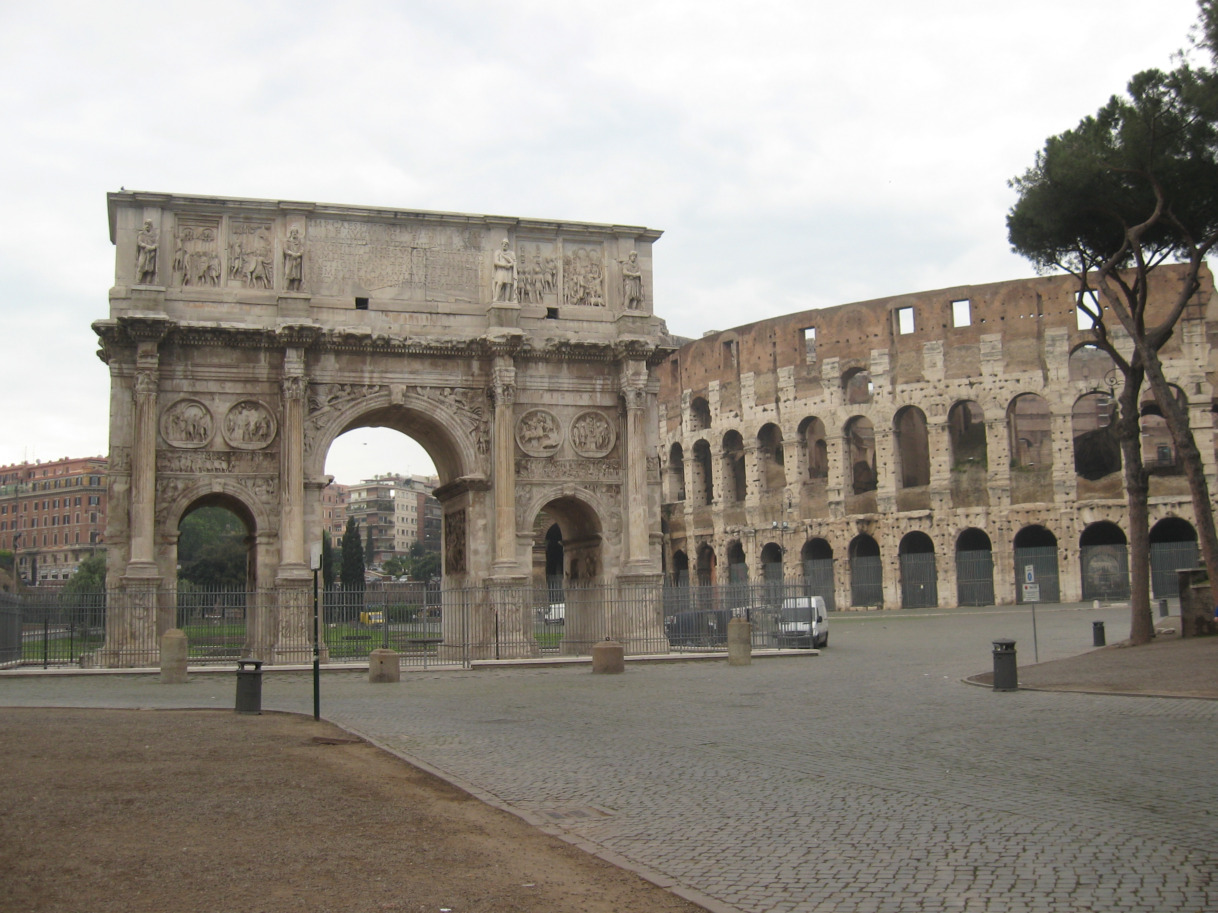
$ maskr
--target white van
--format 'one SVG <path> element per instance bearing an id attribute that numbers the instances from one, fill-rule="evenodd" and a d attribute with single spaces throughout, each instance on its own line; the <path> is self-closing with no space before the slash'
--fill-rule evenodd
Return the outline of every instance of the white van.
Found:
<path id="1" fill-rule="evenodd" d="M 781 606 L 778 623 L 777 644 L 779 648 L 805 648 L 828 647 L 828 614 L 824 598 L 817 596 L 812 597 L 795 597 L 784 599 Z"/>

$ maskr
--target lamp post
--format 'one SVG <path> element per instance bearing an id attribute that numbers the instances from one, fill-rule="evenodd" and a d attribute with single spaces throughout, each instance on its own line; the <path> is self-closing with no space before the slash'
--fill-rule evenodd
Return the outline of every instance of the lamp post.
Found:
<path id="1" fill-rule="evenodd" d="M 315 721 L 320 719 L 320 670 L 319 605 L 318 582 L 322 559 L 322 543 L 319 541 L 312 544 L 310 550 L 310 564 L 313 576 L 313 713 Z"/>
<path id="2" fill-rule="evenodd" d="M 19 543 L 23 536 L 22 532 L 18 531 L 13 534 L 13 569 L 14 585 L 20 587 L 23 582 L 20 572 L 18 554 Z"/>

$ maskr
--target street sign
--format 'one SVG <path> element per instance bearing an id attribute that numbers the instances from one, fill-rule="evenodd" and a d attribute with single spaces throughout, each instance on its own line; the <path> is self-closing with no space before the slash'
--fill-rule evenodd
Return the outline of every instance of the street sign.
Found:
<path id="1" fill-rule="evenodd" d="M 1040 588 L 1038 583 L 1024 583 L 1022 586 L 1022 594 L 1024 603 L 1040 602 Z"/>
<path id="2" fill-rule="evenodd" d="M 1035 569 L 1034 565 L 1024 565 L 1025 585 L 1035 583 Z"/>

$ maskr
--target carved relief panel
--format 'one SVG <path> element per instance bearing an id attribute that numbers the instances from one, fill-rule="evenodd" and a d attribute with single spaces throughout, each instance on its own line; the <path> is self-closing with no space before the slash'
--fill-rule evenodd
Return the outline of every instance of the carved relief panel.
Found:
<path id="1" fill-rule="evenodd" d="M 229 223 L 228 272 L 229 284 L 236 284 L 246 288 L 269 289 L 273 287 L 273 225 L 270 221 L 235 219 Z"/>
<path id="2" fill-rule="evenodd" d="M 606 306 L 605 289 L 605 270 L 603 246 L 599 244 L 582 244 L 568 243 L 564 245 L 563 268 L 563 304 L 570 306 L 583 306 L 602 307 Z"/>
<path id="3" fill-rule="evenodd" d="M 172 263 L 173 282 L 185 287 L 220 287 L 223 271 L 219 240 L 220 227 L 218 218 L 183 216 L 178 219 L 174 239 L 175 245 Z"/>
<path id="4" fill-rule="evenodd" d="M 552 455 L 558 451 L 563 442 L 563 427 L 554 414 L 544 409 L 531 409 L 519 418 L 516 425 L 516 440 L 521 449 L 530 456 L 543 457 Z"/>
<path id="5" fill-rule="evenodd" d="M 466 513 L 463 508 L 444 515 L 445 552 L 444 573 L 449 574 L 465 573 L 467 569 L 466 556 Z"/>
<path id="6" fill-rule="evenodd" d="M 521 304 L 557 304 L 560 278 L 560 264 L 557 246 L 553 241 L 539 241 L 522 239 L 518 256 L 517 297 Z"/>
<path id="7" fill-rule="evenodd" d="M 571 423 L 569 435 L 573 450 L 581 456 L 591 458 L 602 458 L 611 452 L 616 441 L 616 432 L 613 424 L 602 412 L 591 410 L 580 414 Z"/>
<path id="8" fill-rule="evenodd" d="M 241 450 L 261 450 L 268 446 L 274 439 L 276 432 L 276 420 L 271 410 L 262 403 L 252 400 L 245 400 L 233 405 L 226 414 L 223 425 L 224 438 L 231 447 Z"/>
<path id="9" fill-rule="evenodd" d="M 214 430 L 214 420 L 210 411 L 203 403 L 193 399 L 181 399 L 165 409 L 161 416 L 160 427 L 162 438 L 172 446 L 179 448 L 194 449 L 206 447 L 212 438 Z"/>

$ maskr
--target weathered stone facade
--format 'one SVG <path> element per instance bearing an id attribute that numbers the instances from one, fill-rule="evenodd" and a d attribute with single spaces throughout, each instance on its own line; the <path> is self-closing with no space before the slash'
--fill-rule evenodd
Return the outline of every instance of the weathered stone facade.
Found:
<path id="1" fill-rule="evenodd" d="M 247 623 L 249 654 L 273 662 L 308 657 L 312 546 L 320 539 L 324 458 L 335 437 L 360 426 L 387 426 L 412 436 L 430 453 L 441 480 L 435 495 L 443 503 L 445 585 L 528 583 L 533 572 L 534 526 L 542 512 L 562 529 L 568 578 L 597 583 L 659 579 L 660 563 L 657 382 L 653 367 L 668 351 L 662 322 L 652 315 L 652 246 L 660 232 L 636 227 L 123 191 L 109 195 L 110 234 L 117 251 L 109 317 L 94 324 L 111 376 L 110 512 L 107 533 L 111 586 L 126 596 L 107 633 L 103 664 L 129 665 L 171 626 L 179 520 L 198 505 L 222 504 L 242 518 L 250 534 L 250 590 L 275 590 L 274 608 Z M 524 629 L 526 608 L 501 606 L 497 625 Z M 490 606 L 476 611 L 475 628 L 493 623 Z"/>
<path id="2" fill-rule="evenodd" d="M 1128 586 L 1126 512 L 1119 457 L 1108 429 L 1117 377 L 1107 356 L 1088 346 L 1093 334 L 1078 328 L 1072 279 L 1052 277 L 940 290 L 793 314 L 707 335 L 680 348 L 660 369 L 666 572 L 677 581 L 807 579 L 838 608 L 974 604 L 1119 596 Z M 1143 410 L 1143 456 L 1151 470 L 1152 555 L 1155 595 L 1175 594 L 1165 565 L 1189 561 L 1195 546 L 1191 501 L 1167 433 L 1147 390 Z M 1218 320 L 1209 271 L 1162 356 L 1168 376 L 1189 404 L 1189 415 L 1214 491 L 1213 396 L 1216 366 L 1212 354 Z M 1180 287 L 1181 272 L 1166 266 L 1156 274 L 1155 301 L 1162 304 Z"/>

